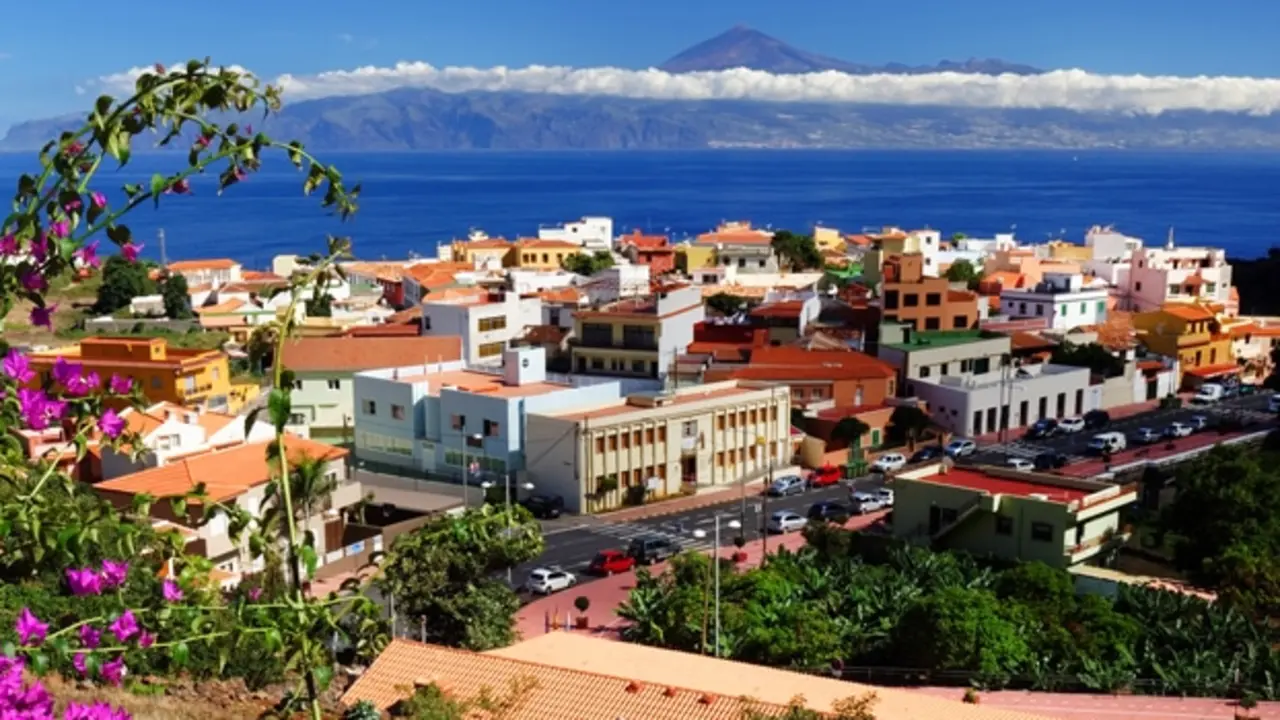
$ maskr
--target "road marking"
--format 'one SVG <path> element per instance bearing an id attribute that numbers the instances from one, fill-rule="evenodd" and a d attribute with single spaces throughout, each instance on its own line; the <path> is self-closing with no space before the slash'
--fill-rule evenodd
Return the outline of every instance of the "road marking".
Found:
<path id="1" fill-rule="evenodd" d="M 597 526 L 590 523 L 583 523 L 578 525 L 541 532 L 543 537 L 548 537 L 579 530 L 590 529 Z"/>

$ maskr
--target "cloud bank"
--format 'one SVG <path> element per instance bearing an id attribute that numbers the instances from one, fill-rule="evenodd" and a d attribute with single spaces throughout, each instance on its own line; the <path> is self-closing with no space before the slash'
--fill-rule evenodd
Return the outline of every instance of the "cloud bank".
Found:
<path id="1" fill-rule="evenodd" d="M 430 88 L 447 92 L 503 91 L 663 100 L 741 100 L 1018 109 L 1059 109 L 1157 115 L 1166 111 L 1193 110 L 1269 115 L 1280 110 L 1280 79 L 1241 77 L 1191 77 L 1093 74 L 1080 70 L 1060 70 L 1034 76 L 991 76 L 951 73 L 853 75 L 832 71 L 799 75 L 781 75 L 745 69 L 678 74 L 653 69 L 585 68 L 534 66 L 523 68 L 436 67 L 422 62 L 401 62 L 391 67 L 370 66 L 305 75 L 284 74 L 270 81 L 284 89 L 286 101 L 367 94 L 402 88 Z M 136 68 L 97 79 L 104 92 L 119 92 L 132 86 L 135 78 L 150 68 Z"/>

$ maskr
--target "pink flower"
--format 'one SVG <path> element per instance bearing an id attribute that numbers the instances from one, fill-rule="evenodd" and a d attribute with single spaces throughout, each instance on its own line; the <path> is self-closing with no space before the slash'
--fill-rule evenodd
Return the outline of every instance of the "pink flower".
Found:
<path id="1" fill-rule="evenodd" d="M 24 270 L 20 276 L 20 281 L 24 289 L 30 292 L 41 292 L 47 289 L 47 283 L 44 277 L 39 272 L 32 270 Z"/>
<path id="2" fill-rule="evenodd" d="M 27 427 L 34 430 L 41 430 L 47 428 L 54 421 L 60 421 L 67 410 L 64 402 L 50 400 L 42 390 L 25 388 L 19 390 L 18 395 L 20 411 Z"/>
<path id="3" fill-rule="evenodd" d="M 263 591 L 261 587 L 254 587 L 248 591 L 248 596 L 250 600 L 255 602 L 260 599 Z"/>
<path id="4" fill-rule="evenodd" d="M 30 250 L 33 258 L 39 263 L 44 263 L 48 255 L 48 241 L 43 232 L 40 232 L 32 242 Z"/>
<path id="5" fill-rule="evenodd" d="M 66 155 L 77 155 L 84 151 L 84 145 L 78 141 L 73 141 L 66 146 L 65 151 Z"/>
<path id="6" fill-rule="evenodd" d="M 125 428 L 125 422 L 113 409 L 107 409 L 102 414 L 98 420 L 98 428 L 103 434 L 112 439 L 118 438 Z"/>
<path id="7" fill-rule="evenodd" d="M 101 209 L 106 207 L 108 203 L 108 199 L 106 195 L 99 191 L 93 191 L 91 194 L 91 202 L 92 206 Z"/>
<path id="8" fill-rule="evenodd" d="M 253 127 L 250 123 L 244 127 L 244 135 L 253 135 Z"/>
<path id="9" fill-rule="evenodd" d="M 127 377 L 123 377 L 113 373 L 109 381 L 109 388 L 111 393 L 119 395 L 126 395 L 132 390 L 132 380 Z"/>
<path id="10" fill-rule="evenodd" d="M 57 308 L 57 303 L 46 307 L 36 307 L 31 310 L 29 319 L 32 326 L 52 328 L 52 317 Z"/>
<path id="11" fill-rule="evenodd" d="M 73 595 L 79 596 L 100 595 L 103 589 L 103 578 L 99 572 L 91 568 L 83 568 L 77 569 L 67 568 L 66 573 L 69 588 Z"/>
<path id="12" fill-rule="evenodd" d="M 99 246 L 99 241 L 94 240 L 75 251 L 74 255 L 83 265 L 96 268 L 100 266 L 100 260 L 97 255 L 97 250 Z"/>
<path id="13" fill-rule="evenodd" d="M 67 237 L 70 232 L 70 224 L 65 220 L 60 220 L 51 224 L 49 230 L 49 236 L 56 238 L 60 238 Z"/>
<path id="14" fill-rule="evenodd" d="M 138 634 L 140 629 L 135 616 L 131 610 L 125 610 L 107 629 L 123 644 L 133 637 Z"/>
<path id="15" fill-rule="evenodd" d="M 147 649 L 153 645 L 156 639 L 152 633 L 144 630 L 140 633 L 138 641 L 138 646 L 143 649 Z"/>
<path id="16" fill-rule="evenodd" d="M 0 369 L 4 374 L 19 384 L 29 383 L 35 377 L 35 373 L 31 370 L 27 356 L 12 348 L 5 357 Z"/>
<path id="17" fill-rule="evenodd" d="M 46 639 L 49 624 L 41 622 L 28 608 L 24 608 L 15 622 L 15 629 L 19 636 L 19 642 L 23 645 L 39 645 Z"/>
<path id="18" fill-rule="evenodd" d="M 69 703 L 63 715 L 61 720 L 131 720 L 132 716 L 124 708 L 115 708 L 104 702 L 99 701 L 90 705 L 73 702 Z"/>
<path id="19" fill-rule="evenodd" d="M 118 656 L 117 658 L 102 664 L 100 668 L 100 675 L 106 681 L 115 686 L 120 686 L 127 671 L 125 665 L 123 656 Z"/>
<path id="20" fill-rule="evenodd" d="M 82 208 L 82 201 L 78 198 L 73 198 L 64 205 L 64 209 L 68 214 L 79 210 Z"/>
<path id="21" fill-rule="evenodd" d="M 91 625 L 81 625 L 78 631 L 80 642 L 83 647 L 89 649 L 93 649 L 99 646 L 102 633 Z"/>
<path id="22" fill-rule="evenodd" d="M 108 559 L 103 561 L 101 574 L 106 588 L 112 588 L 121 586 L 126 582 L 129 570 L 129 563 L 125 561 L 116 561 Z"/>
<path id="23" fill-rule="evenodd" d="M 81 652 L 74 654 L 72 664 L 76 671 L 83 676 L 88 676 L 89 674 L 87 663 L 87 653 Z"/>
<path id="24" fill-rule="evenodd" d="M 189 179 L 183 178 L 178 180 L 174 183 L 169 191 L 172 194 L 183 195 L 190 194 L 191 190 Z"/>
<path id="25" fill-rule="evenodd" d="M 183 599 L 184 594 L 178 583 L 171 579 L 166 578 L 162 584 L 162 594 L 164 599 L 168 602 L 178 602 Z"/>
<path id="26" fill-rule="evenodd" d="M 83 375 L 83 365 L 78 363 L 70 363 L 63 356 L 57 357 L 51 370 L 51 375 L 54 381 L 65 387 L 72 384 Z"/>
<path id="27" fill-rule="evenodd" d="M 195 141 L 196 146 L 200 148 L 207 148 L 210 144 L 210 139 L 208 136 L 200 135 Z"/>
<path id="28" fill-rule="evenodd" d="M 121 255 L 127 262 L 136 262 L 140 253 L 145 246 L 145 244 L 138 244 L 136 245 L 131 241 L 121 246 Z"/>
<path id="29" fill-rule="evenodd" d="M 17 254 L 19 245 L 17 238 L 12 234 L 7 233 L 0 238 L 0 254 L 11 256 Z"/>

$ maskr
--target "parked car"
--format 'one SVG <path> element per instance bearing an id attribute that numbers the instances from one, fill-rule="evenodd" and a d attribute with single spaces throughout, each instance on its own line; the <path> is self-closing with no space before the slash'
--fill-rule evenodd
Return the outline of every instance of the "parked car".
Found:
<path id="1" fill-rule="evenodd" d="M 560 517 L 563 512 L 564 500 L 561 496 L 540 494 L 530 496 L 519 502 L 537 519 L 555 519 Z"/>
<path id="2" fill-rule="evenodd" d="M 807 520 L 796 512 L 783 510 L 772 513 L 772 514 L 766 525 L 768 532 L 781 534 L 803 529 L 807 524 Z"/>
<path id="3" fill-rule="evenodd" d="M 795 494 L 802 494 L 806 488 L 806 483 L 800 476 L 792 475 L 777 477 L 767 490 L 767 494 L 772 497 L 782 497 Z"/>
<path id="4" fill-rule="evenodd" d="M 1111 453 L 1115 453 L 1126 449 L 1127 443 L 1125 436 L 1121 433 L 1117 432 L 1105 432 L 1094 435 L 1089 442 L 1087 447 L 1092 453 L 1100 455 Z"/>
<path id="5" fill-rule="evenodd" d="M 899 453 L 887 453 L 877 458 L 869 468 L 873 471 L 883 473 L 892 472 L 900 469 L 906 465 L 906 460 L 905 456 Z"/>
<path id="6" fill-rule="evenodd" d="M 1240 394 L 1240 387 L 1238 383 L 1234 382 L 1230 382 L 1222 384 L 1223 390 L 1222 399 L 1226 399 L 1236 397 Z"/>
<path id="7" fill-rule="evenodd" d="M 1280 394 L 1273 394 L 1268 401 L 1268 411 L 1274 413 L 1280 413 Z"/>
<path id="8" fill-rule="evenodd" d="M 1135 444 L 1143 445 L 1155 443 L 1160 439 L 1160 434 L 1151 428 L 1145 427 L 1139 427 L 1132 435 Z"/>
<path id="9" fill-rule="evenodd" d="M 813 520 L 843 524 L 848 520 L 851 514 L 849 507 L 841 503 L 834 501 L 822 501 L 812 505 L 808 511 L 808 519 Z"/>
<path id="10" fill-rule="evenodd" d="M 1083 417 L 1069 417 L 1061 420 L 1058 424 L 1058 431 L 1066 433 L 1075 433 L 1083 431 L 1086 425 Z"/>
<path id="11" fill-rule="evenodd" d="M 632 570 L 636 563 L 636 559 L 619 550 L 610 549 L 599 552 L 588 565 L 588 572 L 597 575 L 609 576 L 619 573 L 623 573 Z"/>
<path id="12" fill-rule="evenodd" d="M 1223 399 L 1226 394 L 1225 388 L 1221 384 L 1213 383 L 1206 383 L 1200 387 L 1196 394 L 1192 397 L 1191 402 L 1194 404 L 1210 404 L 1215 403 Z"/>
<path id="13" fill-rule="evenodd" d="M 1198 432 L 1206 430 L 1210 427 L 1210 420 L 1208 416 L 1204 415 L 1195 415 L 1188 419 L 1187 423 L 1191 428 L 1193 432 Z"/>
<path id="14" fill-rule="evenodd" d="M 1045 418 L 1037 421 L 1028 429 L 1024 436 L 1026 439 L 1037 439 L 1050 437 L 1058 431 L 1058 422 L 1052 419 Z"/>
<path id="15" fill-rule="evenodd" d="M 1259 390 L 1259 386 L 1255 384 L 1243 383 L 1238 386 L 1238 391 L 1240 396 L 1250 396 L 1258 394 Z"/>
<path id="16" fill-rule="evenodd" d="M 895 498 L 894 491 L 891 489 L 882 487 L 874 491 L 874 492 L 882 501 L 886 507 L 894 507 Z"/>
<path id="17" fill-rule="evenodd" d="M 944 448 L 936 445 L 929 445 L 917 451 L 910 456 L 909 463 L 914 464 L 942 458 L 945 454 Z"/>
<path id="18" fill-rule="evenodd" d="M 529 591 L 536 594 L 547 595 L 569 588 L 576 584 L 576 576 L 558 567 L 554 566 L 547 568 L 537 568 L 531 572 L 526 585 Z"/>
<path id="19" fill-rule="evenodd" d="M 978 447 L 974 441 L 966 439 L 953 439 L 946 447 L 946 454 L 953 458 L 965 457 L 973 454 Z"/>
<path id="20" fill-rule="evenodd" d="M 884 501 L 878 495 L 866 492 L 859 491 L 851 494 L 851 502 L 854 512 L 860 515 L 878 511 L 886 508 Z"/>
<path id="21" fill-rule="evenodd" d="M 1108 426 L 1111 420 L 1109 413 L 1103 410 L 1092 410 L 1083 415 L 1086 430 L 1098 430 Z"/>
<path id="22" fill-rule="evenodd" d="M 1018 471 L 1027 472 L 1031 471 L 1035 469 L 1035 464 L 1033 461 L 1022 458 L 1010 458 L 1006 461 L 1008 466 Z"/>
<path id="23" fill-rule="evenodd" d="M 627 555 L 635 560 L 636 564 L 650 565 L 663 561 L 679 553 L 680 547 L 671 539 L 656 535 L 634 538 L 628 546 Z"/>
<path id="24" fill-rule="evenodd" d="M 1163 435 L 1168 438 L 1181 438 L 1191 435 L 1193 431 L 1190 425 L 1180 422 L 1173 422 L 1164 429 Z"/>
<path id="25" fill-rule="evenodd" d="M 811 487 L 817 488 L 830 486 L 838 484 L 842 477 L 842 471 L 840 467 L 833 465 L 825 465 L 822 467 L 814 470 L 810 475 L 808 480 Z"/>
<path id="26" fill-rule="evenodd" d="M 1043 471 L 1063 468 L 1068 462 L 1069 458 L 1064 454 L 1055 452 L 1046 452 L 1038 455 L 1033 459 L 1034 470 Z"/>

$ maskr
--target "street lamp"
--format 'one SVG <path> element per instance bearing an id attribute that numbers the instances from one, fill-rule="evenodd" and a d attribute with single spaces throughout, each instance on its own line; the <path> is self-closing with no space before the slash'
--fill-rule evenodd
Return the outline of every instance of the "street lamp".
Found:
<path id="1" fill-rule="evenodd" d="M 768 489 L 773 485 L 774 453 L 765 436 L 761 435 L 756 437 L 756 444 L 766 454 L 766 458 L 768 472 L 766 490 L 762 495 L 763 499 L 761 505 L 760 530 L 762 537 L 762 555 L 761 564 L 763 565 L 767 557 L 768 530 L 766 525 L 767 519 L 767 500 L 769 496 Z M 744 511 L 744 522 L 745 520 L 745 509 Z"/>
<path id="2" fill-rule="evenodd" d="M 512 498 L 510 492 L 510 476 L 508 473 L 505 479 L 506 483 L 505 506 L 508 528 L 508 537 L 510 537 L 512 513 Z M 493 481 L 481 481 L 480 486 L 485 492 L 486 501 L 488 496 L 488 491 L 496 485 Z M 518 487 L 527 491 L 534 490 L 536 486 L 530 482 L 525 482 Z M 512 585 L 512 568 L 508 565 L 507 572 L 508 585 Z"/>
<path id="3" fill-rule="evenodd" d="M 715 657 L 720 657 L 721 641 L 720 586 L 720 559 L 719 555 L 721 543 L 720 525 L 722 515 L 716 514 L 715 521 L 713 556 L 714 570 L 714 601 Z M 737 520 L 730 520 L 725 524 L 731 529 L 742 529 L 742 524 Z M 693 530 L 693 537 L 700 539 L 705 538 L 707 534 L 705 530 Z"/>

